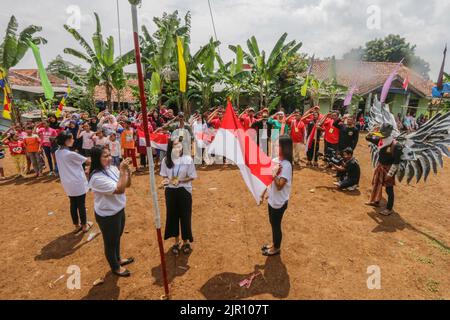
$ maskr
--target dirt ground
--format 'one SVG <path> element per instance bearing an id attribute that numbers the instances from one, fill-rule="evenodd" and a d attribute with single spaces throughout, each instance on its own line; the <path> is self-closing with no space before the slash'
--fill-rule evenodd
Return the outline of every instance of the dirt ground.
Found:
<path id="1" fill-rule="evenodd" d="M 283 223 L 282 256 L 267 258 L 261 255 L 260 247 L 271 240 L 266 203 L 258 208 L 242 180 L 238 169 L 218 167 L 198 170 L 199 179 L 194 182 L 193 201 L 194 252 L 189 256 L 173 257 L 169 251 L 172 241 L 165 241 L 165 249 L 172 299 L 450 299 L 450 217 L 448 209 L 450 202 L 450 161 L 445 162 L 446 167 L 436 177 L 432 176 L 426 184 L 398 185 L 396 189 L 396 214 L 389 217 L 380 216 L 374 209 L 363 205 L 368 198 L 372 173 L 367 146 L 362 142 L 355 153 L 362 167 L 362 177 L 359 191 L 344 193 L 336 191 L 332 186 L 333 178 L 330 172 L 305 168 L 295 170 L 291 199 Z M 0 242 L 0 299 L 159 299 L 163 292 L 159 253 L 152 215 L 148 174 L 134 176 L 132 188 L 127 191 L 126 227 L 122 242 L 123 257 L 133 256 L 137 262 L 129 266 L 133 276 L 119 279 L 110 273 L 104 256 L 101 235 L 87 243 L 87 235 L 73 235 L 69 212 L 69 202 L 58 180 L 47 178 L 0 182 L 0 221 L 1 225 Z M 369 290 L 367 284 L 368 266 L 379 266 L 381 273 L 381 289 Z M 67 289 L 68 268 L 72 265 L 79 266 L 81 271 L 81 289 Z M 249 289 L 239 287 L 239 282 L 259 270 L 262 274 L 256 277 Z M 94 222 L 92 193 L 87 197 L 88 219 Z M 159 202 L 164 227 L 165 211 L 163 193 L 159 190 Z M 5 170 L 8 177 L 14 173 L 11 161 L 7 157 Z M 105 283 L 99 286 L 92 286 L 97 278 L 105 278 Z"/>

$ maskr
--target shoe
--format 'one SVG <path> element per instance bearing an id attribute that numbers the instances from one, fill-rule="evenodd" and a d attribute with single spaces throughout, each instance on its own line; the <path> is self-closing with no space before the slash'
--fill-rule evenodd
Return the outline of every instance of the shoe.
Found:
<path id="1" fill-rule="evenodd" d="M 134 258 L 133 257 L 129 257 L 131 258 L 128 258 L 123 262 L 120 263 L 121 267 L 122 266 L 128 265 L 134 262 Z"/>
<path id="2" fill-rule="evenodd" d="M 114 274 L 120 277 L 129 277 L 131 274 L 129 270 L 128 269 L 124 269 L 126 270 L 122 272 L 113 271 Z"/>
<path id="3" fill-rule="evenodd" d="M 380 214 L 384 216 L 390 216 L 393 212 L 393 210 L 385 209 L 381 211 Z"/>

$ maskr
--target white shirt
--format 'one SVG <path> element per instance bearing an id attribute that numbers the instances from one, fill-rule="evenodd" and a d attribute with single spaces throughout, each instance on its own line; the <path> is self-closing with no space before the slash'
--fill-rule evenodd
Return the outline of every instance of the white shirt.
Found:
<path id="1" fill-rule="evenodd" d="M 74 197 L 79 196 L 85 194 L 88 190 L 88 184 L 87 180 L 82 164 L 86 162 L 87 158 L 81 155 L 66 148 L 61 148 L 56 151 L 55 156 L 58 168 L 61 183 L 66 193 L 70 197 Z"/>
<path id="2" fill-rule="evenodd" d="M 193 179 L 197 178 L 195 166 L 193 160 L 190 156 L 187 155 L 175 160 L 174 161 L 174 166 L 169 169 L 166 164 L 166 158 L 162 161 L 160 173 L 161 176 L 166 177 L 170 180 L 172 177 L 177 176 L 181 180 L 188 178 L 192 178 Z M 165 187 L 172 188 L 177 188 L 184 187 L 188 192 L 192 193 L 192 185 L 191 181 L 187 182 L 181 182 L 177 185 L 170 184 Z"/>
<path id="3" fill-rule="evenodd" d="M 92 149 L 94 145 L 94 141 L 92 139 L 95 134 L 96 133 L 89 131 L 91 132 L 89 132 L 84 131 L 80 133 L 80 137 L 82 138 L 82 149 L 86 149 L 88 150 Z"/>
<path id="4" fill-rule="evenodd" d="M 121 149 L 120 142 L 117 140 L 113 141 L 109 141 L 108 144 L 111 155 L 111 156 L 116 157 L 120 157 L 121 153 Z"/>
<path id="5" fill-rule="evenodd" d="M 114 192 L 117 188 L 117 184 L 119 180 L 120 173 L 116 166 L 111 166 L 102 172 L 97 172 L 92 175 L 89 182 L 89 187 L 94 193 L 94 209 L 96 214 L 103 217 L 112 216 L 124 209 L 126 205 L 126 198 L 125 193 L 121 194 L 114 194 Z"/>
<path id="6" fill-rule="evenodd" d="M 271 207 L 275 209 L 280 209 L 289 199 L 291 191 L 292 177 L 292 166 L 290 162 L 286 160 L 280 162 L 281 167 L 281 171 L 278 177 L 287 179 L 287 182 L 281 190 L 278 190 L 275 184 L 275 181 L 272 183 L 268 191 L 268 202 Z"/>

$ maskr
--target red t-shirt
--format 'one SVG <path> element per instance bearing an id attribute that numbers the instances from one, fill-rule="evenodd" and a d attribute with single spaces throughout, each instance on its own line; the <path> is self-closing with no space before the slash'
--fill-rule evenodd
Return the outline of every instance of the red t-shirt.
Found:
<path id="1" fill-rule="evenodd" d="M 326 119 L 323 125 L 325 134 L 324 135 L 324 140 L 331 144 L 337 144 L 339 141 L 339 133 L 340 135 L 339 129 L 333 126 L 334 120 L 330 119 Z"/>
<path id="2" fill-rule="evenodd" d="M 219 130 L 222 120 L 217 117 L 217 118 L 212 119 L 209 123 L 213 128 L 217 130 L 218 128 Z"/>
<path id="3" fill-rule="evenodd" d="M 50 147 L 52 146 L 52 142 L 51 138 L 57 137 L 58 133 L 56 130 L 49 127 L 47 128 L 42 128 L 44 127 L 37 129 L 37 132 L 40 137 L 41 141 L 41 145 L 46 147 Z"/>
<path id="4" fill-rule="evenodd" d="M 244 114 L 240 119 L 241 122 L 243 126 L 244 130 L 246 130 L 250 129 L 255 122 L 256 122 L 256 118 L 255 117 L 249 118 L 251 117 L 246 114 Z"/>
<path id="5" fill-rule="evenodd" d="M 12 156 L 23 154 L 25 154 L 25 150 L 24 145 L 22 140 L 17 140 L 19 141 L 11 141 L 4 143 L 7 145 L 8 145 L 10 152 Z"/>
<path id="6" fill-rule="evenodd" d="M 290 131 L 291 136 L 293 143 L 302 143 L 304 142 L 305 124 L 303 121 L 295 119 L 290 120 L 289 125 L 291 130 Z"/>

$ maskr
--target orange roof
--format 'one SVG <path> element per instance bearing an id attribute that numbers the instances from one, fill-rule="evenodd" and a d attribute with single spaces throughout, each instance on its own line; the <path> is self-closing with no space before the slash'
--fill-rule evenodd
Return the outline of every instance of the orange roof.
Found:
<path id="1" fill-rule="evenodd" d="M 40 86 L 41 84 L 39 74 L 37 69 L 11 69 L 8 75 L 8 79 L 11 85 L 28 86 Z M 67 81 L 56 76 L 52 74 L 47 74 L 50 82 L 51 82 L 52 86 L 62 87 L 67 85 Z"/>
<path id="2" fill-rule="evenodd" d="M 135 79 L 131 79 L 127 80 L 127 85 L 121 92 L 121 96 L 120 101 L 123 102 L 132 103 L 136 103 L 136 98 L 133 96 L 132 91 L 132 86 L 138 86 L 138 81 Z M 102 86 L 97 86 L 95 90 L 94 97 L 96 101 L 107 101 L 106 88 L 104 85 L 100 85 Z M 118 102 L 117 91 L 118 90 L 113 89 L 112 94 L 112 102 Z"/>
<path id="3" fill-rule="evenodd" d="M 351 87 L 354 81 L 358 81 L 358 94 L 363 95 L 382 87 L 386 80 L 398 63 L 384 62 L 355 62 L 344 60 L 336 60 L 336 72 L 338 84 L 349 87 Z M 431 81 L 426 79 L 416 72 L 402 64 L 397 76 L 396 80 L 402 83 L 408 74 L 409 76 L 409 90 L 413 91 L 422 96 L 432 97 L 432 88 L 436 85 Z M 312 73 L 316 78 L 322 81 L 330 77 L 330 68 L 331 60 L 324 60 L 320 61 L 314 61 Z"/>

